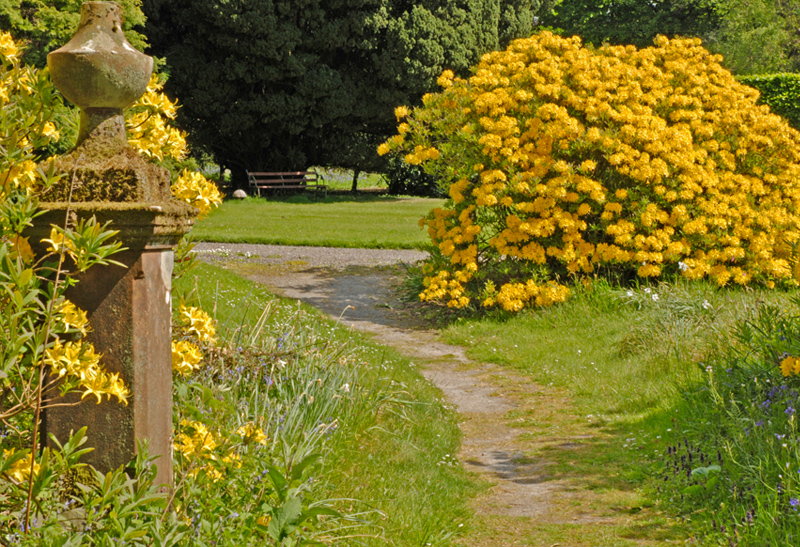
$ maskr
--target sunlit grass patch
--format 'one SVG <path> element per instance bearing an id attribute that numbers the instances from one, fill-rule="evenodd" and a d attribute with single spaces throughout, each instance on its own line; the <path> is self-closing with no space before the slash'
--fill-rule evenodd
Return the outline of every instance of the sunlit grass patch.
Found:
<path id="1" fill-rule="evenodd" d="M 241 201 L 227 200 L 206 218 L 198 222 L 192 233 L 196 241 L 206 241 L 362 248 L 426 249 L 429 244 L 427 234 L 419 227 L 419 220 L 433 208 L 441 205 L 443 200 L 420 198 L 399 198 L 384 196 L 330 196 L 326 198 L 300 195 L 276 199 L 249 198 Z"/>

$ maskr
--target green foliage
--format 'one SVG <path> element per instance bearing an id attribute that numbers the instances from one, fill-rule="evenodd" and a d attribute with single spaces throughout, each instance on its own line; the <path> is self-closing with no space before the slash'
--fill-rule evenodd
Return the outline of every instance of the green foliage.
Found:
<path id="1" fill-rule="evenodd" d="M 604 43 L 617 44 L 631 44 L 641 47 L 649 46 L 657 35 L 676 36 L 701 36 L 718 26 L 720 22 L 720 16 L 717 10 L 727 0 L 659 0 L 644 2 L 640 0 L 561 0 L 551 14 L 545 13 L 542 19 L 543 24 L 562 30 L 565 36 L 580 35 L 586 43 L 590 43 L 598 47 Z"/>
<path id="2" fill-rule="evenodd" d="M 733 542 L 739 546 L 791 545 L 800 532 L 800 470 L 797 463 L 800 456 L 796 410 L 800 405 L 797 358 L 800 353 L 800 321 L 797 298 L 778 306 L 759 304 L 752 316 L 735 326 L 732 341 L 700 365 L 703 378 L 689 386 L 683 394 L 686 403 L 675 417 L 680 423 L 685 438 L 669 448 L 664 463 L 661 493 L 664 500 L 694 521 L 694 527 L 714 544 Z"/>
<path id="3" fill-rule="evenodd" d="M 370 171 L 380 164 L 373 148 L 391 131 L 393 106 L 418 102 L 421 95 L 432 88 L 435 78 L 446 66 L 465 73 L 481 54 L 497 48 L 511 37 L 530 32 L 540 1 L 461 0 L 457 1 L 343 0 L 328 1 L 242 0 L 203 2 L 192 0 L 145 0 L 142 5 L 148 18 L 147 33 L 156 54 L 167 58 L 171 76 L 166 88 L 185 102 L 178 118 L 192 136 L 193 144 L 210 152 L 217 161 L 240 177 L 244 170 L 276 171 L 286 169 L 301 169 L 311 165 L 338 166 Z"/>
<path id="4" fill-rule="evenodd" d="M 797 42 L 800 38 L 800 30 L 798 26 L 800 14 L 800 3 L 795 0 L 723 0 L 717 9 L 720 17 L 719 27 L 704 35 L 711 50 L 724 56 L 726 67 L 736 74 L 760 74 L 800 69 L 800 59 L 797 48 Z"/>
<path id="5" fill-rule="evenodd" d="M 434 197 L 438 198 L 445 197 L 445 193 L 439 185 L 436 177 L 426 172 L 418 166 L 408 164 L 401 158 L 390 158 L 386 174 L 388 181 L 388 193 L 391 195 L 405 195 L 427 197 Z"/>
<path id="6" fill-rule="evenodd" d="M 786 73 L 782 74 L 753 75 L 741 76 L 737 78 L 741 83 L 756 88 L 761 94 L 759 102 L 768 105 L 773 112 L 782 116 L 796 129 L 800 129 L 800 74 Z"/>
<path id="7" fill-rule="evenodd" d="M 0 28 L 9 32 L 27 48 L 22 58 L 24 63 L 41 68 L 46 67 L 46 57 L 48 53 L 62 46 L 71 39 L 79 23 L 82 0 L 0 0 Z M 116 0 L 122 8 L 123 18 L 123 30 L 127 39 L 136 48 L 142 51 L 147 45 L 145 37 L 138 31 L 144 25 L 145 19 L 141 9 L 141 0 Z"/>
<path id="8" fill-rule="evenodd" d="M 701 37 L 710 51 L 725 56 L 725 67 L 737 74 L 765 73 L 799 69 L 800 63 L 800 25 L 800 4 L 795 0 L 660 0 L 649 2 L 634 0 L 562 0 L 551 14 L 544 14 L 543 23 L 563 31 L 565 35 L 579 35 L 587 42 L 599 47 L 602 43 L 631 44 L 641 47 L 649 45 L 657 35 L 692 37 Z"/>

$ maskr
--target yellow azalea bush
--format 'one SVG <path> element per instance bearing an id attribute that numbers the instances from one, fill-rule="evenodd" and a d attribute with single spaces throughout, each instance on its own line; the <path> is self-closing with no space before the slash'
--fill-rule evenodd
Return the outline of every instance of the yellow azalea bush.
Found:
<path id="1" fill-rule="evenodd" d="M 67 285 L 51 286 L 52 267 L 41 261 L 35 262 L 31 242 L 22 233 L 31 223 L 37 207 L 39 193 L 55 180 L 55 176 L 42 170 L 37 152 L 60 137 L 52 121 L 53 113 L 60 103 L 45 72 L 19 64 L 19 50 L 10 35 L 0 32 L 0 150 L 0 204 L 0 305 L 4 311 L 0 320 L 0 353 L 2 364 L 0 379 L 0 420 L 6 423 L 37 405 L 39 400 L 58 390 L 81 392 L 83 397 L 112 398 L 124 403 L 130 393 L 118 376 L 105 371 L 93 346 L 81 339 L 89 330 L 86 314 L 62 296 Z M 50 254 L 44 259 L 57 262 L 63 276 L 69 274 L 63 261 L 65 255 L 71 257 L 79 271 L 104 261 L 120 246 L 106 243 L 115 234 L 92 222 L 84 222 L 69 230 L 53 227 L 50 238 L 43 240 Z M 50 380 L 37 389 L 39 377 L 46 368 L 51 372 Z"/>
<path id="2" fill-rule="evenodd" d="M 52 496 L 46 487 L 63 466 L 78 465 L 65 451 L 39 450 L 39 417 L 57 395 L 71 392 L 98 403 L 127 404 L 131 394 L 121 377 L 103 368 L 103 356 L 84 338 L 91 330 L 87 313 L 65 298 L 64 291 L 78 281 L 75 275 L 97 264 L 108 264 L 121 244 L 110 242 L 117 233 L 93 220 L 82 220 L 67 227 L 52 225 L 49 236 L 35 243 L 22 234 L 34 221 L 39 205 L 39 195 L 59 178 L 41 166 L 46 164 L 40 153 L 60 138 L 55 113 L 64 107 L 46 72 L 20 65 L 18 47 L 9 35 L 0 31 L 0 172 L 0 360 L 0 448 L 0 496 L 6 501 L 0 515 L 0 534 L 5 540 L 8 529 L 26 530 L 35 515 L 25 507 L 41 507 L 42 500 L 34 496 Z M 150 89 L 129 114 L 131 144 L 153 159 L 182 159 L 186 153 L 185 136 L 164 123 L 164 117 L 174 117 L 174 108 L 157 89 Z M 192 310 L 186 331 L 206 343 L 214 343 L 213 322 L 199 310 Z M 198 368 L 201 356 L 199 348 L 192 352 L 189 342 L 179 343 L 184 367 Z M 200 193 L 208 208 L 220 200 L 208 184 Z M 67 443 L 75 452 L 84 437 L 82 433 Z M 198 198 L 189 194 L 180 197 L 191 203 Z M 33 245 L 43 250 L 35 257 Z M 30 481 L 33 500 L 28 499 Z"/>
<path id="3" fill-rule="evenodd" d="M 153 74 L 145 92 L 131 108 L 125 113 L 126 129 L 129 144 L 149 158 L 160 161 L 169 158 L 180 161 L 186 157 L 188 153 L 185 133 L 172 126 L 170 122 L 175 119 L 178 107 L 162 92 L 163 84 L 159 81 L 158 76 Z"/>
<path id="4" fill-rule="evenodd" d="M 81 221 L 67 228 L 52 226 L 50 237 L 34 243 L 23 233 L 33 224 L 39 208 L 39 195 L 59 178 L 44 168 L 41 153 L 61 137 L 53 121 L 56 113 L 63 105 L 46 72 L 20 65 L 18 48 L 8 33 L 0 32 L 0 209 L 0 431 L 0 497 L 4 500 L 0 518 L 1 542 L 9 541 L 8 530 L 25 530 L 53 493 L 48 487 L 64 469 L 75 463 L 72 455 L 81 441 L 68 441 L 58 450 L 40 449 L 40 415 L 51 405 L 64 403 L 53 398 L 60 394 L 75 393 L 88 400 L 126 404 L 131 392 L 120 377 L 107 371 L 93 345 L 84 339 L 90 330 L 86 312 L 65 298 L 66 289 L 78 282 L 75 274 L 97 264 L 106 264 L 121 245 L 109 242 L 116 233 L 90 219 Z M 34 256 L 33 246 L 41 248 L 39 256 Z"/>
<path id="5" fill-rule="evenodd" d="M 188 154 L 188 147 L 185 133 L 172 125 L 178 110 L 177 104 L 169 99 L 162 91 L 163 84 L 155 73 L 151 78 L 145 93 L 136 103 L 127 110 L 125 118 L 129 145 L 151 159 L 163 163 L 173 171 L 173 181 L 171 189 L 173 196 L 198 208 L 203 217 L 222 202 L 222 196 L 214 183 L 208 180 L 199 172 L 185 168 L 176 175 L 174 165 L 185 159 Z"/>
<path id="6" fill-rule="evenodd" d="M 605 46 L 598 49 L 583 48 L 579 37 L 567 38 L 546 32 L 513 42 L 506 50 L 485 55 L 470 78 L 461 80 L 446 70 L 438 80 L 444 91 L 424 96 L 421 108 L 398 109 L 399 133 L 380 146 L 379 153 L 402 153 L 407 163 L 420 165 L 443 180 L 450 197 L 445 207 L 433 210 L 423 222 L 437 250 L 425 267 L 424 300 L 442 301 L 457 309 L 471 305 L 516 311 L 530 305 L 545 306 L 568 298 L 567 279 L 598 275 L 649 278 L 678 275 L 691 279 L 709 278 L 719 285 L 794 285 L 795 250 L 800 236 L 800 134 L 766 107 L 757 105 L 758 91 L 740 84 L 698 40 L 657 38 L 653 47 Z"/>
<path id="7" fill-rule="evenodd" d="M 178 177 L 171 187 L 172 194 L 178 199 L 184 201 L 197 208 L 200 212 L 201 217 L 207 214 L 222 202 L 222 197 L 216 185 L 207 179 L 200 172 L 184 169 Z"/>

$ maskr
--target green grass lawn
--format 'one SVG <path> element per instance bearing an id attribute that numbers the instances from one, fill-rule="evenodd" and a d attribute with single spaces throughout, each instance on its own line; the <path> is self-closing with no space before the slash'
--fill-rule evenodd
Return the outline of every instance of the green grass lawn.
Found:
<path id="1" fill-rule="evenodd" d="M 314 167 L 313 169 L 322 175 L 329 190 L 340 191 L 350 191 L 352 187 L 353 174 L 352 170 L 339 169 L 335 168 L 324 168 Z M 383 175 L 376 173 L 360 173 L 357 186 L 358 190 L 385 190 L 387 187 L 387 182 Z"/>
<path id="2" fill-rule="evenodd" d="M 419 226 L 418 221 L 433 208 L 441 206 L 444 200 L 421 198 L 402 198 L 383 196 L 330 196 L 326 198 L 303 195 L 296 195 L 282 199 L 267 199 L 249 198 L 241 201 L 227 200 L 206 218 L 198 222 L 192 232 L 195 240 L 200 241 L 364 248 L 423 249 L 429 244 L 428 235 Z"/>

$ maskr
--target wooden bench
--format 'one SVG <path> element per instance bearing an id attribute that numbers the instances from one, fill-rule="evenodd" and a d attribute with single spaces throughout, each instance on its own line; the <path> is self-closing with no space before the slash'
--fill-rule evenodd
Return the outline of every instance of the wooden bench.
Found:
<path id="1" fill-rule="evenodd" d="M 277 172 L 253 172 L 247 171 L 249 187 L 255 190 L 258 196 L 261 197 L 261 190 L 308 189 L 321 190 L 327 193 L 327 186 L 324 182 L 322 176 L 313 171 Z"/>

